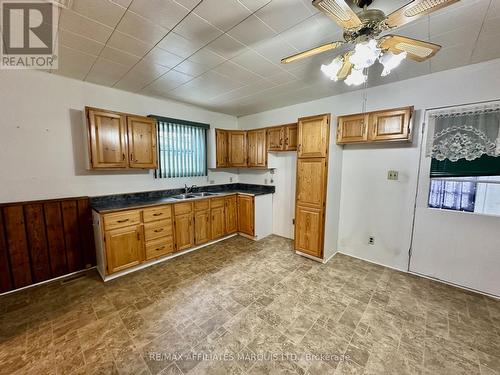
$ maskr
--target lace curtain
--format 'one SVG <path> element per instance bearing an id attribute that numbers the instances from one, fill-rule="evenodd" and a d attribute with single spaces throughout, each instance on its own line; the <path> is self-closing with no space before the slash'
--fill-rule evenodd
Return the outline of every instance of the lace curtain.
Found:
<path id="1" fill-rule="evenodd" d="M 429 117 L 429 127 L 427 145 L 427 155 L 441 161 L 447 159 L 453 162 L 463 158 L 470 161 L 478 158 L 483 155 L 496 156 L 500 156 L 500 101 L 496 103 L 454 108 L 445 110 L 432 112 Z"/>

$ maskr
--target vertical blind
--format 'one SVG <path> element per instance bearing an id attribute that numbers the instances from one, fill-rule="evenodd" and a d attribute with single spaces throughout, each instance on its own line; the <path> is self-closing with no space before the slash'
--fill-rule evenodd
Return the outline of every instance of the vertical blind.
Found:
<path id="1" fill-rule="evenodd" d="M 158 134 L 158 168 L 155 172 L 155 178 L 162 178 L 207 176 L 207 154 L 206 135 L 208 126 L 204 124 L 198 124 L 180 120 L 157 118 Z"/>

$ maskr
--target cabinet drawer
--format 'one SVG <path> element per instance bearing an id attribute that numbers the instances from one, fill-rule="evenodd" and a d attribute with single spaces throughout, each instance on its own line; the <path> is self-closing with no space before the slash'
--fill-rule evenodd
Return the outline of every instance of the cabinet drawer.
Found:
<path id="1" fill-rule="evenodd" d="M 171 235 L 167 237 L 162 237 L 155 240 L 147 242 L 145 247 L 146 249 L 146 259 L 148 260 L 169 254 L 174 252 L 174 248 L 173 239 Z"/>
<path id="2" fill-rule="evenodd" d="M 223 207 L 225 204 L 225 198 L 213 198 L 215 199 L 211 199 L 211 208 Z"/>
<path id="3" fill-rule="evenodd" d="M 178 215 L 190 213 L 192 212 L 192 202 L 186 202 L 184 203 L 180 203 L 174 204 L 174 209 L 175 215 Z"/>
<path id="4" fill-rule="evenodd" d="M 143 210 L 143 219 L 145 223 L 153 221 L 166 219 L 171 218 L 171 206 L 169 205 L 167 206 L 162 206 L 146 209 Z"/>
<path id="5" fill-rule="evenodd" d="M 161 237 L 168 236 L 172 235 L 172 219 L 166 219 L 144 224 L 144 228 L 145 240 L 147 241 Z"/>
<path id="6" fill-rule="evenodd" d="M 195 201 L 194 203 L 194 207 L 195 211 L 208 210 L 210 207 L 210 200 L 208 199 L 202 199 L 204 200 Z"/>
<path id="7" fill-rule="evenodd" d="M 123 212 L 104 215 L 104 226 L 105 230 L 110 230 L 123 227 L 139 224 L 141 223 L 140 211 L 127 211 Z"/>

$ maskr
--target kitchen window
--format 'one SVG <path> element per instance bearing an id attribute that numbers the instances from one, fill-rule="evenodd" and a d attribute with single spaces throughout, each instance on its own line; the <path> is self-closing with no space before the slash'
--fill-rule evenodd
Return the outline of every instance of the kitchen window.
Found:
<path id="1" fill-rule="evenodd" d="M 155 178 L 170 178 L 207 176 L 207 133 L 209 128 L 208 124 L 199 123 L 176 119 L 156 116 L 151 116 L 157 119 L 158 135 L 158 167 L 155 172 Z"/>
<path id="2" fill-rule="evenodd" d="M 489 103 L 471 107 L 435 112 L 430 115 L 428 146 L 427 155 L 432 157 L 430 175 L 431 179 L 428 205 L 432 208 L 487 214 L 500 216 L 500 103 Z"/>

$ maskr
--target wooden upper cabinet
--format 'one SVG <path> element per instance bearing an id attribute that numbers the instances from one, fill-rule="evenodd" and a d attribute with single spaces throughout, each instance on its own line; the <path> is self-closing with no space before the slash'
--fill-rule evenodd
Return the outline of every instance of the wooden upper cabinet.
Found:
<path id="1" fill-rule="evenodd" d="M 247 136 L 246 131 L 229 131 L 228 134 L 229 163 L 233 167 L 247 167 Z"/>
<path id="2" fill-rule="evenodd" d="M 337 144 L 351 143 L 364 142 L 368 140 L 368 134 L 369 116 L 365 114 L 360 114 L 356 115 L 344 116 L 338 118 L 337 137 Z"/>
<path id="3" fill-rule="evenodd" d="M 284 128 L 281 126 L 277 127 L 275 127 L 267 128 L 267 150 L 270 151 L 282 151 L 284 142 Z"/>
<path id="4" fill-rule="evenodd" d="M 247 132 L 247 138 L 248 160 L 247 167 L 267 167 L 267 160 L 266 129 L 261 129 L 259 130 L 252 130 Z"/>
<path id="5" fill-rule="evenodd" d="M 228 131 L 219 129 L 216 129 L 216 167 L 218 168 L 229 167 L 228 141 Z"/>
<path id="6" fill-rule="evenodd" d="M 236 194 L 225 198 L 225 234 L 230 234 L 234 233 L 238 231 L 238 220 L 237 203 L 237 199 Z"/>
<path id="7" fill-rule="evenodd" d="M 254 236 L 254 197 L 245 195 L 238 195 L 237 201 L 238 213 L 238 231 L 247 235 Z"/>
<path id="8" fill-rule="evenodd" d="M 370 114 L 370 126 L 369 139 L 373 141 L 409 140 L 411 135 L 410 130 L 410 121 L 414 107 L 408 107 L 394 110 L 375 112 Z"/>
<path id="9" fill-rule="evenodd" d="M 326 158 L 299 158 L 297 161 L 296 196 L 296 202 L 298 205 L 309 206 L 318 208 L 322 208 L 325 202 L 326 180 L 327 169 Z"/>
<path id="10" fill-rule="evenodd" d="M 108 274 L 114 273 L 140 264 L 144 257 L 144 251 L 142 237 L 143 225 L 134 225 L 121 228 L 105 231 L 105 237 L 106 257 Z"/>
<path id="11" fill-rule="evenodd" d="M 298 155 L 299 158 L 309 158 L 326 157 L 328 152 L 329 140 L 329 132 L 330 114 L 307 117 L 299 119 L 298 126 L 298 139 L 297 143 Z"/>
<path id="12" fill-rule="evenodd" d="M 285 125 L 284 128 L 284 132 L 285 136 L 284 145 L 283 147 L 284 151 L 294 151 L 297 149 L 298 131 L 298 127 L 296 123 L 295 124 Z"/>
<path id="13" fill-rule="evenodd" d="M 321 209 L 301 206 L 297 204 L 295 215 L 295 230 L 294 241 L 295 249 L 306 254 L 319 258 L 322 258 L 323 254 L 323 231 L 324 223 L 323 210 Z"/>
<path id="14" fill-rule="evenodd" d="M 409 141 L 411 138 L 411 128 L 412 124 L 411 119 L 413 112 L 413 107 L 400 108 L 345 116 L 338 117 L 337 140 L 337 144 L 362 143 L 397 141 Z"/>
<path id="15" fill-rule="evenodd" d="M 98 169 L 127 168 L 128 164 L 127 135 L 125 116 L 119 113 L 97 109 L 90 108 L 86 108 L 87 115 L 90 161 L 91 168 Z"/>
<path id="16" fill-rule="evenodd" d="M 130 159 L 129 164 L 131 168 L 157 168 L 157 140 L 156 121 L 153 119 L 145 117 L 131 116 L 127 116 L 128 141 L 129 159 Z"/>

